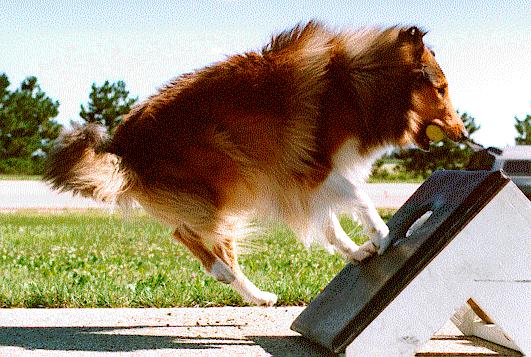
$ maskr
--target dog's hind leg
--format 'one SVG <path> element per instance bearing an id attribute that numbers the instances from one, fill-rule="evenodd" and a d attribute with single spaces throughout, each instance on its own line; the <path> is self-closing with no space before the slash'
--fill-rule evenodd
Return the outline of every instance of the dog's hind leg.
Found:
<path id="1" fill-rule="evenodd" d="M 262 291 L 253 284 L 244 274 L 241 270 L 238 263 L 234 240 L 228 237 L 225 241 L 218 244 L 213 247 L 213 251 L 216 256 L 231 269 L 235 276 L 235 279 L 230 283 L 231 287 L 241 295 L 244 301 L 257 305 L 264 305 L 271 306 L 275 304 L 277 300 L 277 296 L 271 292 Z"/>
<path id="2" fill-rule="evenodd" d="M 232 283 L 235 279 L 235 275 L 228 266 L 217 257 L 205 246 L 201 237 L 186 227 L 179 228 L 181 229 L 176 229 L 173 234 L 176 239 L 185 245 L 192 254 L 197 258 L 198 258 L 208 274 L 212 276 L 219 281 L 228 284 Z"/>
<path id="3" fill-rule="evenodd" d="M 185 245 L 200 261 L 208 274 L 223 283 L 228 284 L 241 295 L 244 301 L 258 305 L 273 305 L 277 299 L 276 295 L 266 292 L 260 290 L 251 282 L 247 278 L 241 271 L 238 265 L 234 247 L 234 241 L 230 240 L 214 245 L 212 251 L 205 246 L 201 237 L 191 230 L 186 227 L 181 227 L 180 229 L 176 229 L 173 235 L 179 241 Z"/>

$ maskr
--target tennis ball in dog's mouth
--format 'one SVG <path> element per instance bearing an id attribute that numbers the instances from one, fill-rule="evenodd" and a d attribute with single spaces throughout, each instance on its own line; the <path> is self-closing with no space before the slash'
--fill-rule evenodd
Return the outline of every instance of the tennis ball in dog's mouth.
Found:
<path id="1" fill-rule="evenodd" d="M 446 136 L 444 132 L 439 126 L 432 124 L 431 124 L 427 126 L 426 130 L 426 134 L 429 139 L 434 142 L 437 142 L 443 140 Z"/>

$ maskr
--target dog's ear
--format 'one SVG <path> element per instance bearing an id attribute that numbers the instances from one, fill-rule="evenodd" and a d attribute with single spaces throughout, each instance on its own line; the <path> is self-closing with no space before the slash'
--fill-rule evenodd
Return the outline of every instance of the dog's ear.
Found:
<path id="1" fill-rule="evenodd" d="M 420 59 L 421 56 L 424 50 L 424 46 L 423 39 L 426 33 L 417 27 L 413 26 L 406 29 L 400 30 L 399 37 L 399 42 L 406 43 L 412 45 L 414 53 L 416 59 Z"/>
<path id="2" fill-rule="evenodd" d="M 403 36 L 407 36 L 408 39 L 412 42 L 422 42 L 422 39 L 425 34 L 422 30 L 415 26 L 411 27 L 407 28 L 409 29 L 402 30 L 402 32 Z"/>

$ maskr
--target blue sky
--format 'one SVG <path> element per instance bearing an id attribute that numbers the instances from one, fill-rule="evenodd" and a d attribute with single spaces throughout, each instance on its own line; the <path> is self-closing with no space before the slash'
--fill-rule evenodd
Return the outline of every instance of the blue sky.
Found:
<path id="1" fill-rule="evenodd" d="M 35 75 L 48 95 L 60 102 L 58 121 L 64 124 L 78 117 L 80 104 L 87 102 L 91 84 L 123 79 L 132 95 L 145 99 L 165 83 L 178 75 L 220 60 L 231 54 L 261 48 L 272 34 L 314 17 L 336 28 L 372 25 L 415 24 L 431 31 L 424 39 L 433 48 L 450 84 L 450 94 L 457 109 L 471 114 L 482 127 L 474 138 L 485 145 L 504 146 L 514 144 L 514 116 L 522 117 L 531 112 L 530 71 L 531 49 L 531 7 L 527 1 L 281 1 L 214 0 L 178 1 L 139 0 L 135 1 L 58 0 L 54 1 L 4 0 L 0 2 L 0 71 L 7 74 L 14 89 L 26 76 Z"/>

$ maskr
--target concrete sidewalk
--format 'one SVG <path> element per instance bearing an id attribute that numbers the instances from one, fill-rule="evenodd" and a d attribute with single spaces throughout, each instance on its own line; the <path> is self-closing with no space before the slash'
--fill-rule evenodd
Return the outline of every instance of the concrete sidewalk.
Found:
<path id="1" fill-rule="evenodd" d="M 136 309 L 0 309 L 0 356 L 217 356 L 316 356 L 329 355 L 329 352 L 307 342 L 299 335 L 289 329 L 290 324 L 303 308 L 299 307 L 269 308 L 251 307 L 216 307 L 208 308 Z"/>
<path id="2" fill-rule="evenodd" d="M 209 308 L 131 309 L 0 309 L 0 356 L 139 356 L 224 356 L 333 356 L 330 352 L 310 343 L 288 327 L 304 307 L 213 307 Z M 465 337 L 449 322 L 418 352 L 417 356 L 497 355 L 510 356 L 521 356 L 513 351 L 473 337 Z"/>

